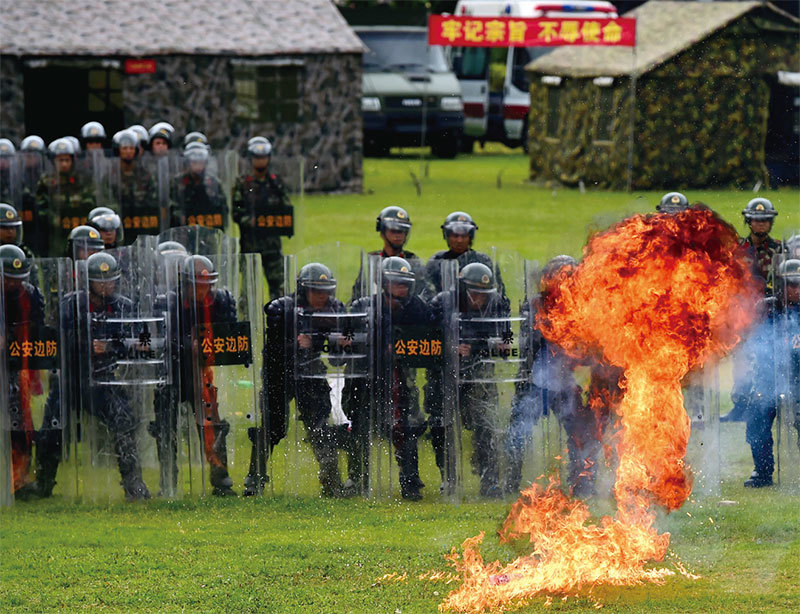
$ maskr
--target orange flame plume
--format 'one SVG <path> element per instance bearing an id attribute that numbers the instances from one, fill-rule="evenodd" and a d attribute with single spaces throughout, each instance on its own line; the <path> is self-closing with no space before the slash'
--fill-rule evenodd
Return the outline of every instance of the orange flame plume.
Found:
<path id="1" fill-rule="evenodd" d="M 557 276 L 537 317 L 537 325 L 546 338 L 577 358 L 590 359 L 625 370 L 620 384 L 624 394 L 615 409 L 622 429 L 615 438 L 618 463 L 614 492 L 617 503 L 616 517 L 603 517 L 598 525 L 588 523 L 590 513 L 585 503 L 567 498 L 553 482 L 546 488 L 534 483 L 513 506 L 500 533 L 501 541 L 528 539 L 533 551 L 504 566 L 499 563 L 484 564 L 479 549 L 483 534 L 463 542 L 461 556 L 454 550 L 447 558 L 462 576 L 462 585 L 439 606 L 440 611 L 472 612 L 520 605 L 538 594 L 566 594 L 594 584 L 632 585 L 646 581 L 659 582 L 673 573 L 666 569 L 645 569 L 646 562 L 665 558 L 670 535 L 657 533 L 653 504 L 671 511 L 679 508 L 691 493 L 691 474 L 684 463 L 691 425 L 683 404 L 680 380 L 691 370 L 730 351 L 750 322 L 760 290 L 739 247 L 735 230 L 707 208 L 698 206 L 677 214 L 636 215 L 591 238 L 584 251 L 584 259 L 572 275 Z"/>

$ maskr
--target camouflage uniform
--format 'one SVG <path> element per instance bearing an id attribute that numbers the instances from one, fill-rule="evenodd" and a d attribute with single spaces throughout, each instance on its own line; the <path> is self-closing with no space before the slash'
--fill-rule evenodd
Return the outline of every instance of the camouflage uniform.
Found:
<path id="1" fill-rule="evenodd" d="M 207 172 L 200 175 L 196 175 L 187 170 L 173 179 L 170 191 L 170 222 L 172 227 L 191 225 L 197 225 L 218 228 L 224 231 L 226 227 L 228 212 L 228 207 L 224 191 L 221 184 L 217 178 Z"/>
<path id="2" fill-rule="evenodd" d="M 773 283 L 772 274 L 773 258 L 775 254 L 782 253 L 782 244 L 767 235 L 760 246 L 756 246 L 752 234 L 741 241 L 741 245 L 746 249 L 752 261 L 754 274 L 765 282 L 765 296 L 771 296 L 773 292 Z"/>
<path id="3" fill-rule="evenodd" d="M 243 175 L 237 178 L 234 186 L 232 199 L 233 219 L 240 226 L 240 242 L 242 253 L 260 253 L 264 272 L 269 285 L 270 299 L 281 297 L 284 280 L 283 257 L 281 250 L 281 237 L 267 232 L 259 223 L 259 219 L 291 206 L 287 190 L 276 174 L 268 173 L 264 179 L 260 179 L 251 174 Z"/>
<path id="4" fill-rule="evenodd" d="M 122 220 L 126 242 L 131 244 L 139 234 L 158 234 L 160 213 L 155 181 L 149 171 L 139 164 L 135 164 L 132 172 L 126 173 L 120 171 L 119 180 L 119 185 L 114 186 L 114 193 L 113 202 Z"/>
<path id="5" fill-rule="evenodd" d="M 60 257 L 64 255 L 67 245 L 67 236 L 73 228 L 86 223 L 88 213 L 95 205 L 95 197 L 92 185 L 81 181 L 74 173 L 62 175 L 44 175 L 39 181 L 36 191 L 36 202 L 38 210 L 40 228 L 50 233 L 43 244 L 47 246 L 47 255 L 51 257 Z"/>

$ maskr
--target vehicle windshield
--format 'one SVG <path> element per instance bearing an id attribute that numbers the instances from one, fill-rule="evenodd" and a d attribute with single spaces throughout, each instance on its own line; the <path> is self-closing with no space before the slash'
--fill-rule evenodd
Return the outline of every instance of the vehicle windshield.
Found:
<path id="1" fill-rule="evenodd" d="M 395 71 L 416 72 L 447 72 L 451 70 L 440 46 L 427 46 L 427 33 L 423 31 L 415 32 L 365 31 L 357 33 L 369 50 L 363 57 L 363 67 L 366 72 L 391 72 Z"/>

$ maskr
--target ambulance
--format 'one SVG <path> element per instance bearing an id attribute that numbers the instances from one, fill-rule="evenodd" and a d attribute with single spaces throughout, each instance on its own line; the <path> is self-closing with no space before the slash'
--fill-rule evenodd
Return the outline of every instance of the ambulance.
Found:
<path id="1" fill-rule="evenodd" d="M 530 104 L 529 83 L 525 68 L 528 63 L 552 51 L 554 47 L 509 47 L 505 48 L 459 47 L 450 49 L 452 66 L 461 86 L 464 106 L 464 131 L 461 142 L 463 152 L 472 152 L 476 140 L 482 144 L 488 141 L 500 142 L 510 147 L 522 147 L 527 151 L 527 132 Z M 547 18 L 618 18 L 617 9 L 610 2 L 578 0 L 567 2 L 476 0 L 459 0 L 454 11 L 454 16 Z"/>

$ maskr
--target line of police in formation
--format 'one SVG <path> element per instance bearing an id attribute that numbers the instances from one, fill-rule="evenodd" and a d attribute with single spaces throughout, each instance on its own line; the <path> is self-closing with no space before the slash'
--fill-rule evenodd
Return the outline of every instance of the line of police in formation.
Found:
<path id="1" fill-rule="evenodd" d="M 570 488 L 580 497 L 593 493 L 599 443 L 619 395 L 619 371 L 607 365 L 590 364 L 589 405 L 574 377 L 576 364 L 529 325 L 549 287 L 578 265 L 570 256 L 557 256 L 542 269 L 538 291 L 527 292 L 521 308 L 520 357 L 510 421 L 498 438 L 496 364 L 485 356 L 508 356 L 512 342 L 510 305 L 498 267 L 489 256 L 472 249 L 477 226 L 466 212 L 453 212 L 441 226 L 448 249 L 437 253 L 425 264 L 405 247 L 412 225 L 406 210 L 389 206 L 376 219 L 384 248 L 370 255 L 380 263 L 376 273 L 360 271 L 348 309 L 336 296 L 337 282 L 324 262 L 307 263 L 297 274 L 296 291 L 267 303 L 263 365 L 263 416 L 259 427 L 248 429 L 253 449 L 243 495 L 260 494 L 268 480 L 267 459 L 272 448 L 286 436 L 289 404 L 293 399 L 318 465 L 322 492 L 329 497 L 356 494 L 368 489 L 369 439 L 376 426 L 361 409 L 379 397 L 384 413 L 379 428 L 394 446 L 402 497 L 413 500 L 421 499 L 417 439 L 429 429 L 444 493 L 453 492 L 459 479 L 451 453 L 460 424 L 473 432 L 472 469 L 479 476 L 481 496 L 494 497 L 518 490 L 534 424 L 550 410 L 558 417 L 568 436 Z M 781 399 L 792 399 L 790 407 L 797 407 L 798 365 L 797 321 L 800 247 L 797 236 L 782 244 L 768 237 L 776 212 L 767 199 L 753 199 L 743 212 L 751 234 L 743 241 L 767 294 L 761 324 L 753 336 L 755 352 L 769 344 L 774 356 L 776 338 L 794 340 L 776 350 L 789 359 L 778 381 L 760 359 L 746 353 L 734 393 L 735 411 L 747 413 L 747 440 L 753 449 L 755 469 L 746 486 L 770 485 L 774 466 L 771 429 Z M 176 465 L 175 404 L 188 400 L 193 406 L 214 495 L 236 494 L 227 467 L 226 439 L 229 425 L 220 415 L 211 368 L 198 364 L 191 349 L 201 326 L 237 320 L 236 297 L 226 288 L 216 288 L 219 276 L 211 259 L 189 254 L 184 245 L 164 242 L 154 249 L 162 257 L 176 256 L 183 281 L 177 302 L 162 298 L 161 311 L 192 311 L 192 316 L 169 316 L 179 322 L 176 358 L 179 399 L 172 388 L 156 390 L 155 417 L 150 429 L 158 443 L 162 493 L 174 492 Z M 64 434 L 57 428 L 35 430 L 23 408 L 31 386 L 19 370 L 10 381 L 10 412 L 19 414 L 11 437 L 16 496 L 49 496 L 53 489 Z M 124 263 L 101 250 L 121 237 L 98 224 L 83 235 L 70 234 L 70 253 L 76 261 L 86 258 L 85 306 L 78 295 L 59 302 L 69 329 L 80 330 L 80 315 L 100 312 L 119 317 L 135 310 L 115 289 L 124 272 Z M 149 498 L 132 433 L 134 409 L 124 394 L 81 382 L 79 403 L 89 404 L 111 433 L 126 499 Z M 392 352 L 398 326 L 424 325 L 445 331 L 453 314 L 457 314 L 456 373 L 438 365 L 427 368 L 423 407 L 420 407 L 415 367 L 402 364 Z M 19 247 L 2 247 L 6 328 L 34 319 L 42 293 L 27 281 L 33 263 Z M 351 374 L 372 373 L 369 377 L 346 377 L 339 395 L 347 419 L 337 424 L 330 420 L 336 401 L 325 369 L 345 364 Z M 0 228 L 5 242 L 22 244 L 22 220 L 8 204 L 0 215 Z M 108 369 L 101 356 L 115 353 L 104 340 L 115 336 L 107 334 L 83 348 L 81 334 L 71 346 L 75 354 L 98 355 L 97 367 Z M 374 323 L 366 333 L 377 338 L 370 353 L 347 352 L 357 341 L 360 320 Z M 690 206 L 685 196 L 673 192 L 664 197 L 657 210 L 672 215 Z M 347 480 L 340 478 L 339 450 L 347 453 Z M 37 447 L 35 480 L 29 469 L 34 443 Z M 355 314 L 343 330 L 338 315 Z M 501 445 L 508 463 L 500 476 Z M 452 278 L 448 283 L 446 261 L 454 262 Z M 46 410 L 44 423 L 60 423 Z M 448 408 L 456 398 L 457 411 Z"/>

